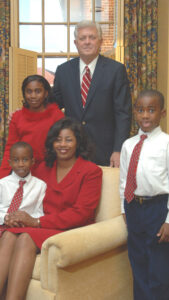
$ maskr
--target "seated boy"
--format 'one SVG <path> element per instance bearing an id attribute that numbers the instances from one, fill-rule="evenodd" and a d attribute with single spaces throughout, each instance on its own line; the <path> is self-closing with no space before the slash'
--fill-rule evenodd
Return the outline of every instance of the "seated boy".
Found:
<path id="1" fill-rule="evenodd" d="M 11 147 L 10 152 L 10 158 L 9 162 L 12 169 L 12 173 L 8 176 L 0 179 L 0 225 L 4 225 L 0 227 L 0 237 L 5 228 L 9 227 L 22 226 L 22 224 L 18 224 L 17 221 L 13 222 L 11 217 L 18 209 L 25 212 L 29 213 L 32 217 L 37 218 L 37 223 L 39 217 L 43 215 L 43 199 L 45 194 L 46 188 L 46 183 L 43 181 L 31 175 L 30 169 L 34 162 L 33 153 L 32 147 L 28 144 L 24 142 L 17 142 Z M 10 220 L 9 217 L 9 213 L 10 215 Z"/>

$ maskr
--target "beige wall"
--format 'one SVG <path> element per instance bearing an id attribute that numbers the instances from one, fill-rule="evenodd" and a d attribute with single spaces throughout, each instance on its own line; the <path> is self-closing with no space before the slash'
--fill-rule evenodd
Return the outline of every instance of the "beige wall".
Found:
<path id="1" fill-rule="evenodd" d="M 167 114 L 166 118 L 162 120 L 162 127 L 168 134 L 169 132 L 169 0 L 158 0 L 158 67 L 157 74 L 158 78 L 157 83 L 157 88 L 163 93 L 165 97 Z"/>

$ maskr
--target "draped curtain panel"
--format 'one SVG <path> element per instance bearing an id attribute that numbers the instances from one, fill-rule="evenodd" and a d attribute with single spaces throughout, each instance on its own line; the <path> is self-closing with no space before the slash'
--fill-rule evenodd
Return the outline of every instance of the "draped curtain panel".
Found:
<path id="1" fill-rule="evenodd" d="M 124 30 L 125 50 L 124 57 L 130 83 L 131 92 L 132 96 L 132 101 L 134 102 L 139 92 L 144 89 L 156 89 L 157 85 L 157 33 L 158 21 L 157 16 L 158 0 L 124 0 L 124 22 L 125 26 Z M 136 124 L 133 119 L 131 135 L 135 134 L 138 128 Z"/>
<path id="2" fill-rule="evenodd" d="M 7 123 L 6 121 L 8 113 L 9 101 L 9 42 L 10 20 L 10 0 L 0 0 L 0 161 L 1 161 L 3 154 L 7 132 Z"/>

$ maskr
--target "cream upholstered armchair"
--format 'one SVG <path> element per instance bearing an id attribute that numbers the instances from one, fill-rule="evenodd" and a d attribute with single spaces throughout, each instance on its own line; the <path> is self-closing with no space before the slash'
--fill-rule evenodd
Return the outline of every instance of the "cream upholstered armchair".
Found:
<path id="1" fill-rule="evenodd" d="M 51 237 L 44 242 L 41 253 L 37 257 L 34 269 L 28 290 L 26 300 L 88 300 L 132 300 L 132 276 L 127 254 L 126 242 L 127 234 L 126 227 L 120 212 L 119 183 L 119 169 L 115 169 L 107 167 L 102 167 L 103 171 L 103 182 L 101 200 L 96 216 L 96 223 L 91 225 L 67 231 Z"/>

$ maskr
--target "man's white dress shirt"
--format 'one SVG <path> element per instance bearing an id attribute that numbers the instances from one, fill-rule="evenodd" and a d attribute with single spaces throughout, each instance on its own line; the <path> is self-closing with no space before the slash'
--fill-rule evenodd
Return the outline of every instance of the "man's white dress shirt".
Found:
<path id="1" fill-rule="evenodd" d="M 121 152 L 120 161 L 120 187 L 121 209 L 124 214 L 124 192 L 126 184 L 127 174 L 131 155 L 135 146 L 140 140 L 140 135 L 145 134 L 148 136 L 144 141 L 141 151 L 138 164 L 136 176 L 137 187 L 134 194 L 140 196 L 154 196 L 162 194 L 169 194 L 169 135 L 163 132 L 159 126 L 151 132 L 143 132 L 140 128 L 137 135 L 133 137 L 126 140 L 123 144 Z M 169 215 L 168 213 L 166 220 L 167 223 L 169 223 Z M 169 207 L 169 200 L 168 202 L 168 209 Z"/>
<path id="2" fill-rule="evenodd" d="M 35 218 L 38 218 L 44 215 L 43 210 L 43 199 L 45 195 L 46 187 L 46 183 L 43 181 L 33 176 L 32 176 L 30 172 L 26 177 L 22 178 L 21 178 L 16 174 L 13 171 L 12 174 L 8 176 L 1 179 L 0 180 L 0 225 L 4 224 L 4 218 L 11 203 L 13 197 L 15 193 L 19 186 L 19 181 L 21 180 L 25 180 L 26 182 L 23 187 L 23 197 L 19 210 L 25 211 L 26 212 L 30 215 Z"/>

